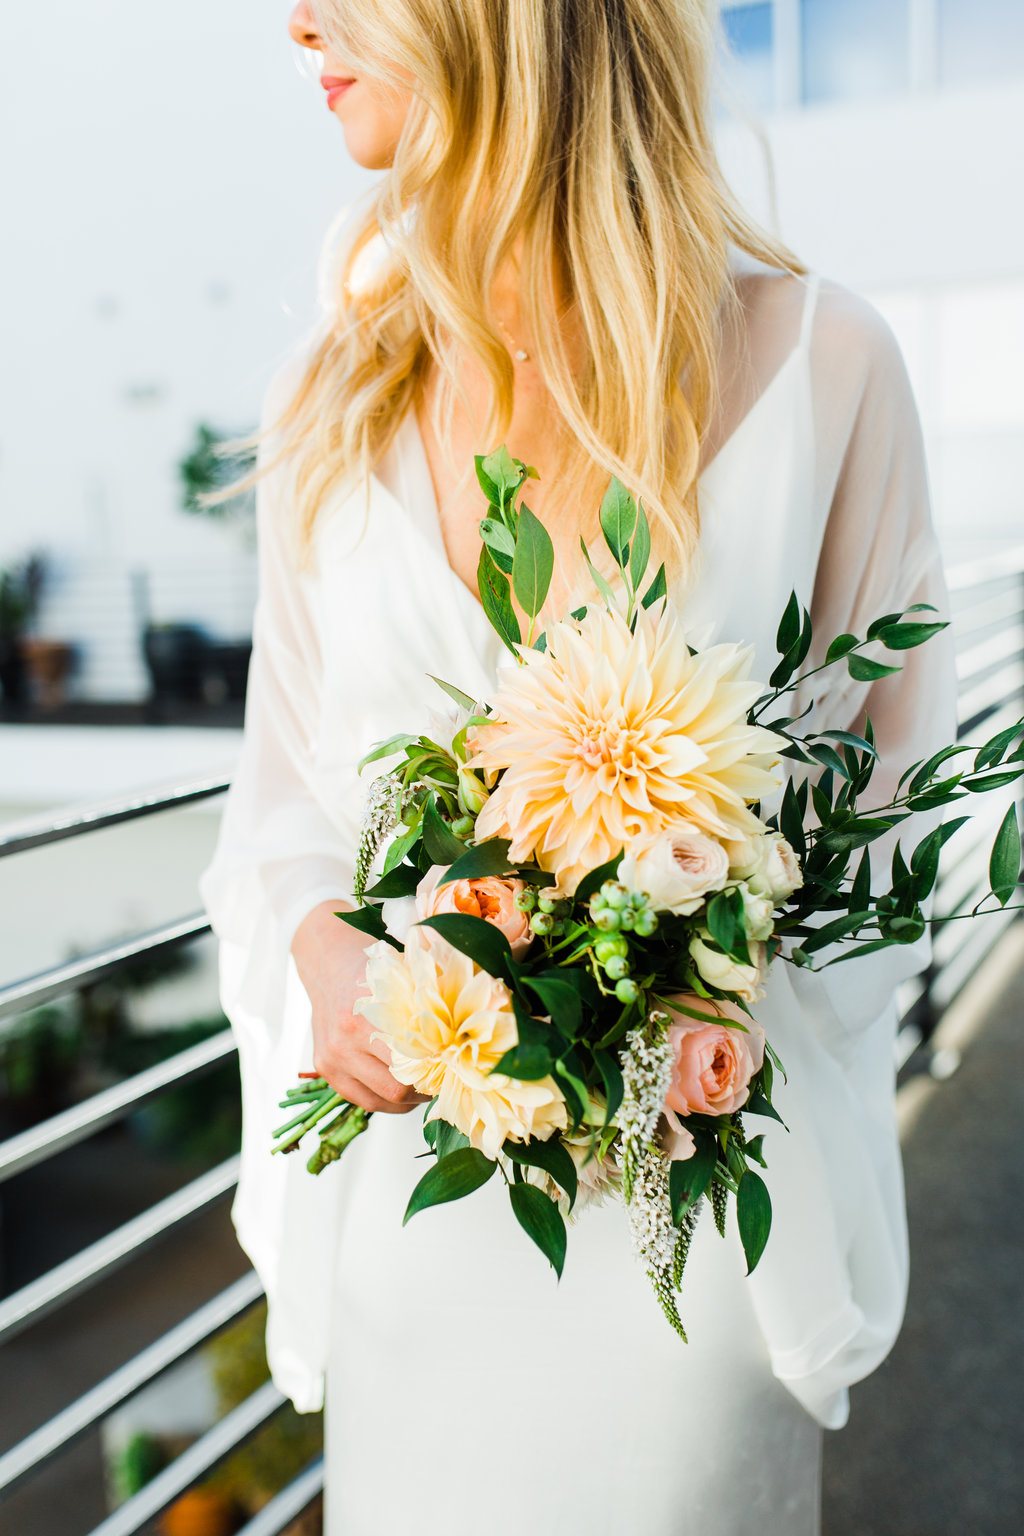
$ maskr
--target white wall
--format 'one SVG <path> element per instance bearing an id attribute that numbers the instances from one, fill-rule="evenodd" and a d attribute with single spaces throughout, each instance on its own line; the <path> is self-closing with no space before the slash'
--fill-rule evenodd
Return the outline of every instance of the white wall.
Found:
<path id="1" fill-rule="evenodd" d="M 131 0 L 52 0 L 45 6 L 5 6 L 0 24 L 0 128 L 5 146 L 2 191 L 5 232 L 0 268 L 0 564 L 40 545 L 54 554 L 58 576 L 41 627 L 50 634 L 94 634 L 98 653 L 81 681 L 86 692 L 130 697 L 142 687 L 141 669 L 124 642 L 134 629 L 129 574 L 138 568 L 158 572 L 174 618 L 205 618 L 222 635 L 245 633 L 252 597 L 251 554 L 235 535 L 179 513 L 175 468 L 201 419 L 233 432 L 254 424 L 268 374 L 313 314 L 317 252 L 331 217 L 372 179 L 353 165 L 317 82 L 299 75 L 284 0 L 180 0 L 158 7 Z"/>
<path id="2" fill-rule="evenodd" d="M 770 115 L 762 125 L 774 162 L 779 233 L 812 267 L 866 294 L 889 319 L 903 348 L 917 397 L 928 446 L 936 520 L 951 559 L 1024 542 L 1024 255 L 1024 199 L 1021 195 L 1024 79 L 968 90 L 918 93 L 863 103 L 820 106 Z M 762 219 L 773 221 L 762 150 L 750 127 L 727 121 L 720 129 L 721 153 L 732 185 Z"/>

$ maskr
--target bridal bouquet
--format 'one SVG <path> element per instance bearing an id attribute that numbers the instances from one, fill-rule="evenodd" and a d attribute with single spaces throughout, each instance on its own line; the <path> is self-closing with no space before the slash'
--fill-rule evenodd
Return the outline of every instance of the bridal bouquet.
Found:
<path id="1" fill-rule="evenodd" d="M 619 577 L 613 584 L 587 559 L 597 599 L 536 633 L 554 569 L 551 538 L 519 496 L 533 471 L 502 449 L 476 463 L 488 504 L 478 576 L 482 606 L 511 654 L 485 704 L 440 681 L 455 710 L 426 733 L 382 742 L 362 764 L 392 764 L 371 783 L 355 879 L 356 910 L 337 915 L 368 936 L 367 994 L 355 1004 L 390 1050 L 392 1075 L 428 1097 L 423 1134 L 434 1161 L 414 1189 L 404 1219 L 501 1178 L 518 1222 L 561 1274 L 570 1220 L 589 1203 L 614 1196 L 625 1206 L 635 1249 L 670 1324 L 685 1338 L 676 1301 L 694 1225 L 706 1201 L 723 1235 L 731 1198 L 749 1271 L 759 1262 L 772 1222 L 762 1132 L 751 1134 L 752 1119 L 781 1120 L 773 1099 L 783 1068 L 756 1016 L 770 965 L 830 963 L 921 937 L 942 846 L 963 820 L 929 830 L 907 860 L 897 844 L 883 890 L 872 876 L 871 845 L 893 827 L 969 794 L 1009 784 L 1024 774 L 1023 721 L 981 746 L 968 768 L 952 773 L 950 759 L 975 749 L 952 745 L 906 772 L 892 801 L 865 814 L 858 807 L 878 758 L 871 731 L 807 733 L 784 707 L 810 651 L 811 621 L 792 597 L 778 629 L 779 661 L 766 688 L 748 678 L 752 651 L 731 643 L 692 650 L 667 593 L 664 565 L 649 579 L 650 531 L 643 507 L 614 479 L 600 509 L 601 528 Z M 315 1127 L 320 1139 L 308 1167 L 317 1174 L 365 1128 L 370 1115 L 310 1075 L 287 1094 L 277 1150 L 292 1151 Z M 945 626 L 905 610 L 832 641 L 822 667 L 842 666 L 866 682 L 899 669 L 865 655 L 865 648 L 908 651 Z M 991 852 L 989 896 L 1005 906 L 1017 884 L 1021 841 L 1012 807 Z M 794 765 L 783 787 L 782 758 Z"/>

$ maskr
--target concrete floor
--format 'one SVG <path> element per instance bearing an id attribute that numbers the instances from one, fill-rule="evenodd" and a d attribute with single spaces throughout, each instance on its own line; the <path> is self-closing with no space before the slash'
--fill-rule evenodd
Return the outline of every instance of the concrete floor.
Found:
<path id="1" fill-rule="evenodd" d="M 1007 1536 L 1024 1529 L 1024 1164 L 1020 1150 L 1024 1124 L 1024 948 L 1020 923 L 1002 940 L 989 977 L 989 997 L 981 1007 L 944 1020 L 941 1042 L 963 1049 L 961 1067 L 946 1082 L 913 1081 L 903 1090 L 904 1150 L 913 1265 L 906 1323 L 892 1354 L 875 1375 L 855 1389 L 848 1429 L 826 1437 L 823 1536 Z"/>

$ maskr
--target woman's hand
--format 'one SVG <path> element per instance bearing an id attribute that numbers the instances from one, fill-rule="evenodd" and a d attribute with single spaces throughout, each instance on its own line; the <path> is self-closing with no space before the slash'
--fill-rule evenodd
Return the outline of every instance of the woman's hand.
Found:
<path id="1" fill-rule="evenodd" d="M 388 1113 L 407 1113 L 425 1098 L 397 1081 L 389 1072 L 390 1054 L 384 1043 L 370 1040 L 371 1026 L 362 1015 L 353 1013 L 353 1005 L 365 986 L 367 938 L 333 915 L 344 904 L 329 900 L 314 908 L 300 923 L 292 942 L 292 953 L 301 981 L 311 1000 L 315 1071 L 347 1099 L 367 1110 Z"/>

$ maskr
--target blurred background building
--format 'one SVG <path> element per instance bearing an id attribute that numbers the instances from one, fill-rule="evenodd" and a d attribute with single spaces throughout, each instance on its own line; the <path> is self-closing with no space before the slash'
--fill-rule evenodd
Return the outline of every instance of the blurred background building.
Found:
<path id="1" fill-rule="evenodd" d="M 315 316 L 317 252 L 335 213 L 373 181 L 349 161 L 308 61 L 287 39 L 287 0 L 57 1 L 12 9 L 0 21 L 0 116 L 7 237 L 0 253 L 0 843 L 25 818 L 92 801 L 119 801 L 168 782 L 224 781 L 237 755 L 256 570 L 246 509 L 220 518 L 185 510 L 211 440 L 255 425 L 267 380 Z M 262 1389 L 257 1326 L 219 1335 L 199 1369 L 192 1354 L 168 1389 L 126 1395 L 95 1416 L 51 1477 L 22 1479 L 10 1448 L 222 1287 L 246 1283 L 223 1203 L 237 1138 L 234 1077 L 213 1047 L 223 1021 L 208 938 L 190 945 L 191 964 L 143 957 L 130 969 L 26 1012 L 4 1007 L 5 987 L 141 933 L 165 931 L 196 908 L 195 880 L 215 840 L 220 801 L 209 799 L 0 859 L 0 1370 L 23 1384 L 0 1408 L 0 1519 L 28 1536 L 77 1536 L 152 1482 L 169 1456 Z M 905 353 L 925 432 L 938 531 L 952 567 L 1021 546 L 1024 483 L 1024 4 L 1022 0 L 723 0 L 719 143 L 731 183 L 755 213 L 817 270 L 867 296 L 889 320 Z M 184 1199 L 205 1178 L 206 1200 L 171 1265 L 158 1250 L 130 1251 L 111 1288 L 89 1292 L 46 1324 L 13 1323 L 10 1307 L 83 1248 L 144 1217 L 155 1199 Z M 100 1135 L 43 1163 L 20 1156 L 7 1176 L 2 1137 L 24 1134 L 186 1049 L 213 1050 L 217 1069 L 159 1104 L 120 1113 Z M 1014 1527 L 1003 1509 L 901 1514 L 895 1480 L 888 1525 L 842 1472 L 833 1475 L 830 1536 L 984 1534 Z M 233 1530 L 312 1454 L 308 1430 L 291 1421 L 220 1479 L 221 1523 L 203 1529 Z M 980 631 L 986 709 L 1021 687 L 1019 563 L 963 605 L 996 605 Z M 968 1275 L 964 1303 L 979 1316 L 1012 1308 L 1012 1264 L 979 1315 Z M 940 1072 L 957 1064 L 959 1024 L 940 1045 Z M 976 1148 L 962 1178 L 993 1166 L 991 1148 Z M 929 1198 L 930 1141 L 919 1179 Z"/>

